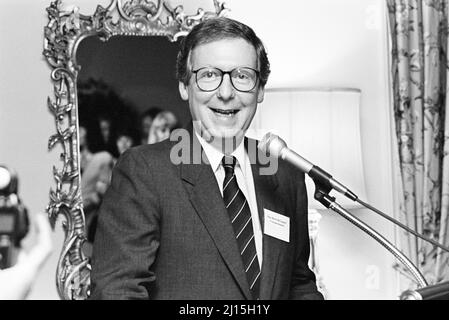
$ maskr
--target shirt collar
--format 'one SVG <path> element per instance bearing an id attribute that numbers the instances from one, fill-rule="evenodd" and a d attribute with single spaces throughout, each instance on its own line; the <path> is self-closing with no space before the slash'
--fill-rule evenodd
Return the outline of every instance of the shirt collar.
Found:
<path id="1" fill-rule="evenodd" d="M 219 169 L 224 155 L 223 153 L 219 151 L 211 145 L 204 139 L 194 130 L 195 134 L 197 137 L 207 157 L 212 168 L 214 173 Z M 233 156 L 237 159 L 237 166 L 243 167 L 245 159 L 245 153 L 244 142 L 243 144 L 244 138 L 231 154 Z"/>

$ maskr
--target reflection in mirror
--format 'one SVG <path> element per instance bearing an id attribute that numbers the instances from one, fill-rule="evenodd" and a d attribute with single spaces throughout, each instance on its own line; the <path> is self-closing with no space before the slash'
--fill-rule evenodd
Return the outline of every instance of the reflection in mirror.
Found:
<path id="1" fill-rule="evenodd" d="M 81 68 L 77 80 L 79 132 L 80 136 L 80 154 L 81 188 L 85 219 L 87 240 L 83 247 L 85 255 L 90 258 L 92 242 L 94 241 L 98 210 L 104 193 L 108 187 L 112 169 L 120 154 L 130 147 L 145 143 L 154 143 L 168 138 L 171 131 L 189 121 L 190 117 L 187 103 L 180 98 L 178 92 L 178 84 L 175 74 L 175 67 L 178 44 L 163 37 L 134 37 L 117 36 L 104 43 L 97 37 L 88 37 L 79 44 L 76 59 Z"/>
<path id="2" fill-rule="evenodd" d="M 55 120 L 56 132 L 49 138 L 48 147 L 51 151 L 59 145 L 61 163 L 52 167 L 56 186 L 50 190 L 50 200 L 46 210 L 53 227 L 60 216 L 64 218 L 63 225 L 65 236 L 56 272 L 57 289 L 61 299 L 87 299 L 90 294 L 90 260 L 84 244 L 94 239 L 94 233 L 86 234 L 86 222 L 90 225 L 95 224 L 95 211 L 101 200 L 101 194 L 107 186 L 110 172 L 119 153 L 132 145 L 164 139 L 170 126 L 186 123 L 189 109 L 179 103 L 177 84 L 170 84 L 174 58 L 172 49 L 177 47 L 176 43 L 170 43 L 186 35 L 196 24 L 213 17 L 225 15 L 228 9 L 222 0 L 209 0 L 210 8 L 190 8 L 195 2 L 178 0 L 176 5 L 169 0 L 112 0 L 106 8 L 99 5 L 91 16 L 81 14 L 79 8 L 58 0 L 53 0 L 47 9 L 49 22 L 44 29 L 44 55 L 51 69 L 51 77 L 54 87 L 54 96 L 47 99 L 47 105 Z M 156 108 L 149 112 L 152 121 L 145 121 L 148 135 L 142 130 L 140 121 L 149 107 L 157 107 L 168 112 L 154 115 Z M 96 165 L 89 169 L 87 164 L 97 155 Z M 94 190 L 91 204 L 89 198 L 88 185 Z M 182 3 L 190 5 L 189 13 L 185 12 Z M 98 38 L 106 42 L 97 47 Z M 133 43 L 136 38 L 142 38 L 140 43 Z M 92 209 L 93 214 L 84 214 Z M 111 51 L 108 46 L 116 46 Z M 130 48 L 138 49 L 134 53 Z"/>

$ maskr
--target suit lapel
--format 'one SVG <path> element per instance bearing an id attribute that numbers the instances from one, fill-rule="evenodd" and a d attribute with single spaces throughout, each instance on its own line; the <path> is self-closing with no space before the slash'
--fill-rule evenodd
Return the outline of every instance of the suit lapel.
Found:
<path id="1" fill-rule="evenodd" d="M 235 237 L 233 229 L 223 202 L 223 199 L 217 185 L 215 176 L 210 165 L 205 163 L 197 164 L 186 164 L 182 163 L 180 167 L 181 178 L 184 182 L 192 204 L 206 228 L 224 261 L 247 299 L 251 299 L 252 297 L 246 275 L 236 241 L 231 241 Z M 193 133 L 193 144 L 197 143 L 196 149 L 201 145 Z"/>
<path id="2" fill-rule="evenodd" d="M 263 300 L 271 299 L 272 293 L 281 253 L 285 247 L 281 241 L 265 234 L 264 231 L 264 208 L 279 212 L 283 212 L 284 206 L 276 192 L 278 185 L 278 181 L 275 175 L 261 175 L 260 153 L 257 150 L 257 158 L 251 165 L 255 188 L 258 210 L 261 223 L 263 238 L 263 259 L 261 273 L 260 295 L 260 299 Z M 247 153 L 250 154 L 251 150 Z"/>
<path id="3" fill-rule="evenodd" d="M 231 241 L 235 236 L 217 184 L 215 176 L 210 165 L 205 163 L 195 164 L 189 164 L 181 163 L 180 168 L 180 174 L 190 198 L 192 204 L 208 232 L 228 268 L 247 299 L 252 299 L 246 275 L 236 241 Z M 251 151 L 247 148 L 250 158 L 252 171 L 255 187 L 257 206 L 263 234 L 263 260 L 261 274 L 260 299 L 265 300 L 271 298 L 281 253 L 285 250 L 285 245 L 279 240 L 264 234 L 264 208 L 283 213 L 284 205 L 276 192 L 278 182 L 275 175 L 261 175 L 261 166 L 259 160 L 260 155 L 257 150 L 255 159 L 251 158 Z M 189 130 L 191 134 L 191 150 L 199 150 L 203 153 L 199 143 L 190 126 Z M 191 163 L 199 163 L 194 161 L 190 157 Z M 248 140 L 244 139 L 247 147 Z"/>

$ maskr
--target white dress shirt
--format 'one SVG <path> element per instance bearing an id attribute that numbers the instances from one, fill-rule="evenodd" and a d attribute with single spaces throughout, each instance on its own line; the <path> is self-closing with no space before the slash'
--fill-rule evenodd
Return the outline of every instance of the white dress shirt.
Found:
<path id="1" fill-rule="evenodd" d="M 258 213 L 257 203 L 253 176 L 249 159 L 244 147 L 243 138 L 242 141 L 232 153 L 231 153 L 237 160 L 234 172 L 236 176 L 238 185 L 248 202 L 250 208 L 252 220 L 256 250 L 260 268 L 262 265 L 262 233 L 260 221 Z M 225 172 L 221 163 L 224 154 L 209 144 L 195 131 L 195 133 L 208 159 L 217 181 L 220 191 L 223 197 L 223 183 L 225 176 Z"/>

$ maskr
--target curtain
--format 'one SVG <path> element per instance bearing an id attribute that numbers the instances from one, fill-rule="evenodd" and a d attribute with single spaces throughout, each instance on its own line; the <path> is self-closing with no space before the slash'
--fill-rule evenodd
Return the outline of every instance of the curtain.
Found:
<path id="1" fill-rule="evenodd" d="M 387 0 L 389 20 L 391 55 L 392 86 L 394 106 L 394 122 L 396 135 L 398 167 L 400 174 L 400 205 L 398 216 L 401 221 L 421 234 L 447 246 L 449 242 L 448 226 L 449 196 L 449 118 L 447 95 L 448 66 L 447 62 L 448 28 L 448 0 Z M 398 241 L 402 250 L 416 265 L 430 284 L 449 280 L 449 255 L 440 249 L 407 233 L 400 232 Z M 407 272 L 397 264 L 398 269 L 406 276 Z M 414 283 L 408 282 L 410 287 Z"/>

